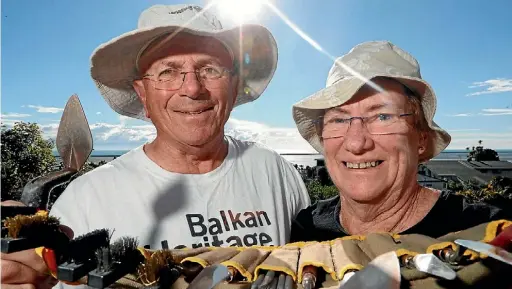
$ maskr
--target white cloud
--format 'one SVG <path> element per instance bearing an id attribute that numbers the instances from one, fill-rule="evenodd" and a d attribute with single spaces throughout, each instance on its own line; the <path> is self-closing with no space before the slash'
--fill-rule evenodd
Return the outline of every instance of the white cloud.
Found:
<path id="1" fill-rule="evenodd" d="M 57 123 L 51 123 L 47 124 L 39 124 L 39 126 L 41 129 L 43 133 L 43 134 L 46 138 L 50 138 L 54 139 L 56 138 L 59 124 Z"/>
<path id="2" fill-rule="evenodd" d="M 472 132 L 462 131 L 460 132 L 450 132 L 451 137 L 452 135 L 452 140 L 450 144 L 447 149 L 466 149 L 464 148 L 477 145 L 479 140 L 482 140 L 484 146 L 489 148 L 496 149 L 510 149 L 512 146 L 512 132 L 496 132 L 492 133 L 478 132 Z"/>
<path id="3" fill-rule="evenodd" d="M 14 113 L 8 113 L 6 114 L 1 114 L 1 117 L 2 119 L 7 118 L 22 118 L 31 116 L 30 114 Z"/>
<path id="4" fill-rule="evenodd" d="M 225 131 L 227 135 L 233 136 L 239 139 L 258 142 L 280 153 L 317 153 L 300 135 L 298 131 L 295 127 L 275 127 L 256 122 L 230 118 L 226 125 Z M 131 149 L 153 139 L 156 135 L 156 131 L 153 125 L 140 121 L 124 117 L 119 117 L 119 123 L 95 123 L 90 125 L 94 140 L 94 149 L 99 150 L 107 148 L 111 149 Z M 452 137 L 452 141 L 448 149 L 465 149 L 466 147 L 476 145 L 478 140 L 482 140 L 485 146 L 495 149 L 508 149 L 512 147 L 512 133 L 510 130 L 502 132 L 486 132 L 478 128 L 456 129 L 447 129 Z M 57 133 L 58 123 L 41 124 L 40 126 L 45 136 L 55 138 Z"/>
<path id="5" fill-rule="evenodd" d="M 317 153 L 301 136 L 296 128 L 278 127 L 272 127 L 261 123 L 230 118 L 227 123 L 225 130 L 226 134 L 242 140 L 252 141 L 260 143 L 280 153 Z"/>
<path id="6" fill-rule="evenodd" d="M 296 128 L 280 127 L 272 127 L 261 123 L 230 118 L 227 123 L 225 129 L 225 134 L 244 140 L 258 142 L 280 153 L 317 153 L 300 135 Z M 153 125 L 144 123 L 124 116 L 119 116 L 119 123 L 98 123 L 90 124 L 95 149 L 101 149 L 101 147 L 116 147 L 120 149 L 126 149 L 135 147 L 153 139 L 156 135 L 156 130 Z M 41 126 L 45 137 L 55 138 L 57 134 L 58 123 L 42 124 Z"/>
<path id="7" fill-rule="evenodd" d="M 17 122 L 22 122 L 21 118 L 29 117 L 30 115 L 31 114 L 15 113 L 7 113 L 5 114 L 1 114 L 1 124 L 6 126 L 8 127 L 12 127 Z"/>
<path id="8" fill-rule="evenodd" d="M 484 115 L 492 116 L 497 115 L 512 115 L 512 109 L 496 109 L 490 108 L 492 109 L 482 109 L 483 112 L 479 114 Z"/>
<path id="9" fill-rule="evenodd" d="M 97 115 L 101 115 L 103 113 L 99 112 L 96 112 Z"/>
<path id="10" fill-rule="evenodd" d="M 6 126 L 9 127 L 13 127 L 16 122 L 21 122 L 24 120 L 16 119 L 6 119 L 2 118 L 1 123 L 1 124 Z"/>
<path id="11" fill-rule="evenodd" d="M 460 114 L 455 114 L 449 115 L 447 116 L 458 117 L 465 117 L 472 116 L 472 114 L 470 113 L 458 113 Z"/>
<path id="12" fill-rule="evenodd" d="M 36 109 L 37 112 L 42 113 L 58 113 L 63 111 L 65 109 L 61 108 L 53 107 L 48 107 L 32 105 L 25 106 L 31 108 Z M 24 107 L 23 105 L 22 107 Z"/>
<path id="13" fill-rule="evenodd" d="M 460 132 L 475 131 L 479 131 L 482 129 L 448 129 L 446 130 L 450 133 L 455 132 Z"/>
<path id="14" fill-rule="evenodd" d="M 512 109 L 506 108 L 505 109 L 499 108 L 489 108 L 487 109 L 482 109 L 481 112 L 477 113 L 463 113 L 447 115 L 447 116 L 456 117 L 470 117 L 479 115 L 488 116 L 508 115 L 512 115 Z"/>
<path id="15" fill-rule="evenodd" d="M 481 90 L 479 91 L 467 94 L 466 96 L 474 96 L 486 94 L 489 94 L 505 92 L 511 92 L 512 90 L 512 79 L 509 79 L 499 78 L 497 79 L 492 79 L 481 82 L 474 82 L 472 86 L 469 86 L 469 88 L 485 88 L 485 90 Z"/>

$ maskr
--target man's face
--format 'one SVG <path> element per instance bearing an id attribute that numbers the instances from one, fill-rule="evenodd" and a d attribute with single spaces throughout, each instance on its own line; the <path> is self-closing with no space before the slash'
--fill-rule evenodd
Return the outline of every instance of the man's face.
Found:
<path id="1" fill-rule="evenodd" d="M 204 86 L 193 71 L 206 66 L 221 67 L 229 70 L 233 70 L 233 62 L 229 53 L 222 43 L 212 38 L 202 37 L 185 34 L 179 34 L 155 51 L 142 56 L 139 62 L 140 71 L 150 78 L 134 81 L 134 87 L 144 105 L 147 117 L 151 119 L 157 130 L 159 136 L 167 141 L 187 146 L 202 146 L 222 136 L 225 123 L 228 119 L 236 98 L 237 80 L 227 71 L 217 80 L 209 80 L 210 84 Z M 178 85 L 170 89 L 163 89 L 155 86 L 158 76 L 169 75 L 169 70 L 178 70 L 186 73 L 183 81 L 183 74 L 177 78 Z"/>
<path id="2" fill-rule="evenodd" d="M 393 134 L 377 135 L 370 134 L 360 119 L 354 119 L 344 137 L 325 139 L 324 145 L 326 164 L 332 179 L 344 196 L 362 203 L 374 203 L 393 196 L 386 196 L 386 192 L 391 189 L 400 188 L 411 183 L 412 178 L 417 179 L 416 170 L 418 163 L 418 156 L 423 150 L 420 134 L 414 127 L 414 116 L 400 117 L 394 125 Z M 356 116 L 363 116 L 412 113 L 412 107 L 404 94 L 403 87 L 399 84 L 389 80 L 376 80 L 376 84 L 383 88 L 385 92 L 378 92 L 367 86 L 360 90 L 353 99 L 341 106 L 328 111 L 324 118 L 324 123 L 330 120 L 344 119 Z"/>

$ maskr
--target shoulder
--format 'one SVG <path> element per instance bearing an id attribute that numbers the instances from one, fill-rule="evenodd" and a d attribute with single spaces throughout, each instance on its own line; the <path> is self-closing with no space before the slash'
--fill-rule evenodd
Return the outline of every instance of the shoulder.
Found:
<path id="1" fill-rule="evenodd" d="M 311 205 L 304 209 L 299 213 L 297 217 L 297 221 L 301 222 L 302 221 L 306 221 L 316 223 L 321 223 L 328 219 L 332 223 L 332 217 L 335 212 L 338 208 L 339 203 L 340 199 L 339 195 L 324 200 L 320 200 Z"/>
<path id="2" fill-rule="evenodd" d="M 338 214 L 340 197 L 336 196 L 328 199 L 318 201 L 315 203 L 300 211 L 292 223 L 291 242 L 306 241 L 321 241 L 330 240 L 340 236 L 342 233 L 336 218 Z"/>
<path id="3" fill-rule="evenodd" d="M 99 190 L 105 190 L 109 184 L 113 186 L 116 184 L 113 180 L 120 179 L 128 179 L 128 174 L 138 174 L 134 171 L 141 165 L 138 160 L 143 152 L 141 148 L 137 148 L 128 152 L 105 164 L 95 168 L 79 176 L 70 183 L 60 198 L 66 195 L 74 194 L 81 195 L 76 197 L 83 197 L 80 192 L 88 191 L 87 195 L 90 196 L 94 195 L 94 191 Z"/>
<path id="4" fill-rule="evenodd" d="M 276 151 L 263 144 L 258 142 L 238 139 L 234 137 L 230 136 L 226 136 L 231 147 L 235 148 L 239 153 L 249 154 L 251 156 L 256 156 L 267 157 L 273 159 L 277 159 L 282 158 Z"/>
<path id="5" fill-rule="evenodd" d="M 446 214 L 450 215 L 454 218 L 465 222 L 467 224 L 472 223 L 473 225 L 500 219 L 512 219 L 512 210 L 505 210 L 495 205 L 485 202 L 477 202 L 472 200 L 465 196 L 449 191 L 442 191 L 436 206 L 436 212 L 444 212 L 443 215 Z"/>
<path id="6" fill-rule="evenodd" d="M 295 169 L 291 163 L 282 156 L 276 151 L 269 147 L 261 143 L 253 141 L 242 140 L 229 136 L 227 136 L 231 148 L 235 149 L 238 159 L 246 161 L 250 161 L 255 160 L 260 165 L 268 166 L 277 165 L 281 167 L 285 166 L 286 167 Z"/>

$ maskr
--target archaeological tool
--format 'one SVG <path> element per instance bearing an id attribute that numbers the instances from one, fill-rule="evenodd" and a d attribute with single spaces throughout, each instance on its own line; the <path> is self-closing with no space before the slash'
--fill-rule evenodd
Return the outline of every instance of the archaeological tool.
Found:
<path id="1" fill-rule="evenodd" d="M 458 239 L 454 242 L 461 246 L 488 256 L 507 264 L 512 265 L 512 253 L 509 252 L 502 248 L 486 243 L 475 241 Z"/>
<path id="2" fill-rule="evenodd" d="M 211 289 L 220 283 L 229 279 L 230 275 L 228 267 L 220 264 L 209 266 L 203 269 L 200 274 L 199 273 L 195 279 L 190 283 L 187 289 Z"/>
<path id="3" fill-rule="evenodd" d="M 402 266 L 418 270 L 422 272 L 448 280 L 454 280 L 456 277 L 456 273 L 453 269 L 438 258 L 432 253 L 426 254 L 418 254 L 414 256 L 410 255 L 405 255 L 401 256 L 400 261 Z"/>
<path id="4" fill-rule="evenodd" d="M 44 246 L 51 247 L 55 245 L 51 243 L 53 239 L 62 239 L 62 233 L 57 228 L 56 221 L 44 214 L 34 215 L 39 211 L 48 211 L 51 203 L 62 193 L 66 185 L 76 177 L 92 151 L 92 135 L 82 107 L 76 94 L 69 98 L 62 115 L 58 130 L 56 142 L 57 149 L 62 160 L 63 169 L 58 171 L 34 178 L 25 185 L 21 197 L 21 201 L 26 206 L 2 206 L 2 229 L 1 252 L 10 253 Z M 10 218 L 11 225 L 8 229 L 5 225 Z M 19 216 L 19 221 L 12 219 Z"/>
<path id="5" fill-rule="evenodd" d="M 400 266 L 397 255 L 393 250 L 377 257 L 372 261 L 363 269 L 354 274 L 345 282 L 340 285 L 339 289 L 372 289 L 376 288 L 383 289 L 399 289 L 401 281 Z"/>
<path id="6" fill-rule="evenodd" d="M 304 289 L 313 289 L 316 287 L 317 273 L 317 268 L 313 266 L 306 266 L 303 270 L 302 285 Z"/>
<path id="7" fill-rule="evenodd" d="M 64 169 L 30 180 L 24 187 L 21 198 L 21 202 L 30 207 L 47 210 L 51 195 L 55 189 L 70 182 L 84 165 L 92 151 L 93 147 L 93 140 L 89 125 L 81 104 L 77 95 L 72 95 L 69 99 L 64 109 L 58 129 L 56 144 Z"/>

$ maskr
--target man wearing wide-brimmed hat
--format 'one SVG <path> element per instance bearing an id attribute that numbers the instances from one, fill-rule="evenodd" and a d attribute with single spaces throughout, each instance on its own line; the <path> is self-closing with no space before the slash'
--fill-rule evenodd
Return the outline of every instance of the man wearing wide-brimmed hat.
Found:
<path id="1" fill-rule="evenodd" d="M 50 213 L 72 229 L 77 236 L 99 228 L 113 229 L 112 241 L 123 236 L 137 237 L 140 246 L 149 245 L 153 248 L 161 248 L 161 242 L 166 241 L 171 248 L 182 247 L 281 245 L 289 240 L 291 221 L 299 211 L 310 204 L 309 196 L 297 170 L 277 153 L 256 143 L 238 140 L 224 135 L 224 127 L 233 108 L 258 99 L 271 81 L 277 65 L 278 51 L 273 35 L 264 27 L 257 25 L 246 25 L 230 29 L 225 29 L 212 13 L 194 5 L 155 5 L 141 13 L 137 29 L 121 35 L 98 47 L 91 57 L 91 75 L 102 96 L 114 111 L 122 115 L 151 122 L 156 128 L 156 139 L 131 151 L 73 181 L 55 203 Z M 29 284 L 34 278 L 20 274 L 37 273 L 30 268 L 15 276 L 16 282 L 26 280 Z M 32 266 L 38 270 L 45 266 Z"/>
<path id="2" fill-rule="evenodd" d="M 406 51 L 387 41 L 374 41 L 358 44 L 348 53 L 338 58 L 330 70 L 325 88 L 295 104 L 293 108 L 293 117 L 300 133 L 317 151 L 324 155 L 327 169 L 339 192 L 337 197 L 321 201 L 302 211 L 294 222 L 291 241 L 318 240 L 331 240 L 342 236 L 364 234 L 375 232 L 414 233 L 435 237 L 474 226 L 492 220 L 506 217 L 505 212 L 495 207 L 483 204 L 469 204 L 464 198 L 445 191 L 438 191 L 420 185 L 417 180 L 418 165 L 433 158 L 446 148 L 451 140 L 450 135 L 433 121 L 436 108 L 436 95 L 432 87 L 422 78 L 418 61 Z"/>

